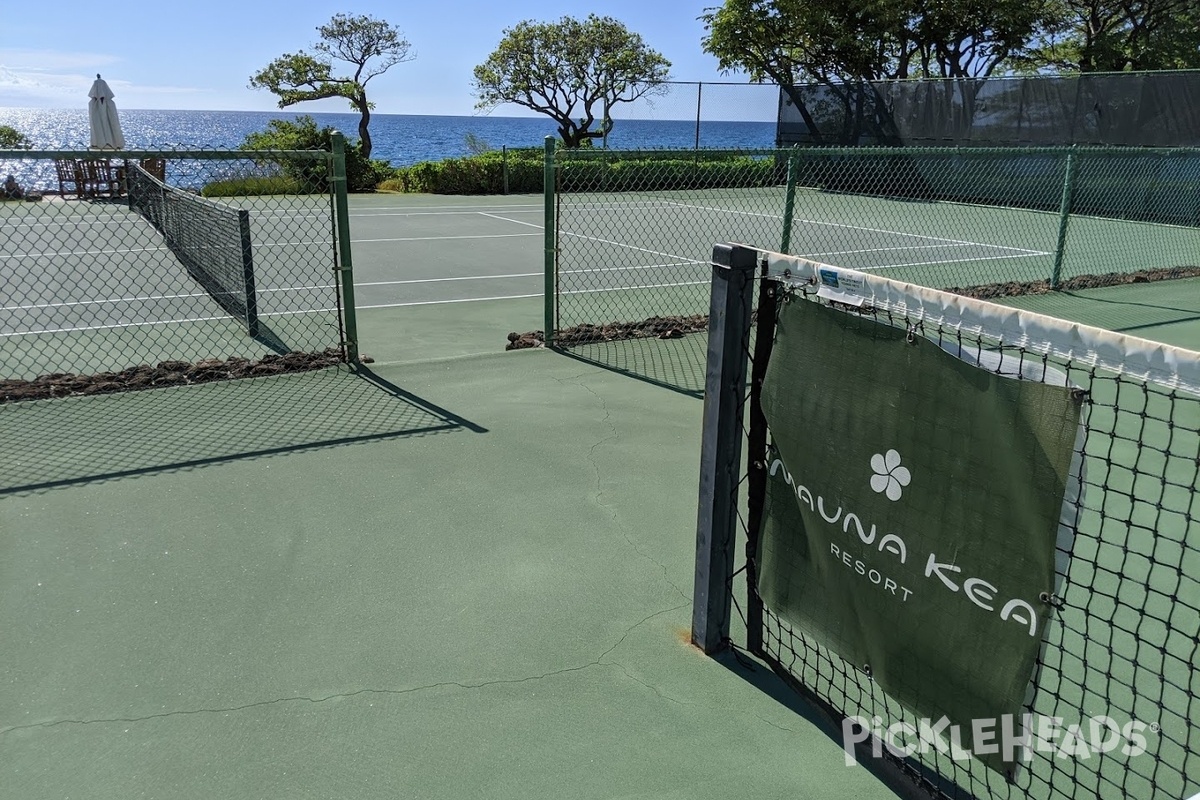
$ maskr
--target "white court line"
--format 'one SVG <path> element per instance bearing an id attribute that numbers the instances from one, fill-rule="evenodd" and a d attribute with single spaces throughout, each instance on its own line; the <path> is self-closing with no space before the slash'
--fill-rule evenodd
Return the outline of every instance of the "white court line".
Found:
<path id="1" fill-rule="evenodd" d="M 210 295 L 206 292 L 180 294 L 139 296 L 0 307 L 0 312 L 34 310 L 179 299 L 205 298 Z M 536 277 L 544 277 L 544 272 L 540 272 L 444 277 L 385 281 L 355 282 L 355 287 L 384 286 L 486 280 L 503 280 Z M 572 270 L 560 270 L 559 275 L 604 273 L 684 267 L 708 266 L 703 262 L 690 260 L 686 262 L 667 263 L 600 268 L 588 268 Z M 262 288 L 257 290 L 258 294 L 265 294 L 304 291 L 334 291 L 333 285 L 304 285 L 288 287 Z"/>
<path id="2" fill-rule="evenodd" d="M 355 287 L 399 285 L 481 280 L 496 279 L 507 279 L 544 276 L 544 271 L 534 273 L 523 273 L 492 275 L 460 276 L 395 280 L 391 281 L 355 282 Z"/>
<path id="3" fill-rule="evenodd" d="M 537 272 L 485 275 L 459 276 L 432 278 L 406 279 L 387 281 L 355 282 L 355 287 L 401 285 L 465 281 L 513 279 L 544 276 L 544 271 Z M 697 266 L 707 266 L 706 263 L 691 259 L 686 262 L 667 263 L 599 268 L 588 268 L 572 270 L 559 270 L 558 275 L 601 273 Z"/>
<path id="4" fill-rule="evenodd" d="M 409 237 L 366 239 L 351 239 L 351 243 L 388 242 L 419 241 L 444 241 L 470 239 L 487 239 L 537 236 L 537 233 L 511 233 L 505 234 L 463 235 L 417 237 Z"/>
<path id="5" fill-rule="evenodd" d="M 65 308 L 81 306 L 162 300 L 195 298 L 208 296 L 206 292 L 185 294 L 138 297 L 128 297 L 40 304 L 36 304 L 0 307 L 0 311 L 19 311 L 58 308 Z"/>
<path id="6" fill-rule="evenodd" d="M 0 307 L 0 312 L 9 311 L 18 311 L 76 307 L 81 306 L 100 305 L 181 299 L 186 299 L 210 297 L 210 293 L 204 292 L 195 293 L 141 296 L 110 298 L 88 300 Z M 260 288 L 256 290 L 256 294 L 266 294 L 302 291 L 324 290 L 331 292 L 335 290 L 333 285 L 307 285 L 301 286 L 270 288 Z"/>
<path id="7" fill-rule="evenodd" d="M 544 210 L 542 205 L 534 205 L 522 206 L 486 207 L 475 209 L 457 207 L 452 211 L 436 211 L 422 210 L 418 211 L 386 210 L 382 213 L 370 212 L 358 212 L 350 214 L 351 218 L 357 218 L 403 216 L 450 216 L 473 215 L 489 212 L 530 213 Z"/>
<path id="8" fill-rule="evenodd" d="M 964 247 L 968 245 L 953 243 L 945 244 L 915 245 L 906 246 L 873 248 L 823 252 L 805 254 L 803 257 L 812 259 L 821 256 L 847 255 L 880 252 L 892 252 L 902 250 L 919 250 Z M 1038 255 L 1052 255 L 1048 252 L 1037 252 Z M 1007 258 L 1013 256 L 997 256 L 994 258 Z"/>
<path id="9" fill-rule="evenodd" d="M 794 219 L 793 223 L 807 224 L 878 233 L 903 237 L 923 239 L 956 244 L 999 249 L 1032 254 L 1045 255 L 1044 251 L 1038 251 L 1015 247 L 941 237 L 930 236 L 849 224 L 807 219 Z M 668 204 L 676 207 L 732 214 L 771 218 L 782 221 L 782 217 L 778 215 L 719 208 L 674 202 Z"/>
<path id="10" fill-rule="evenodd" d="M 954 259 L 935 261 L 875 265 L 857 268 L 861 271 L 867 271 L 897 268 L 928 266 L 933 265 L 1009 259 L 1026 258 L 1048 255 L 1048 253 L 1032 252 L 1007 255 Z"/>
<path id="11" fill-rule="evenodd" d="M 9 224 L 0 225 L 0 231 L 9 229 L 22 230 L 44 229 L 48 230 L 69 232 L 77 229 L 97 227 L 104 228 L 142 228 L 144 223 L 137 220 L 130 220 L 118 218 L 96 221 L 80 220 L 76 222 Z"/>
<path id="12" fill-rule="evenodd" d="M 376 309 L 431 305 L 464 303 L 484 301 L 515 299 L 542 298 L 544 293 L 540 293 L 528 294 L 455 299 L 424 301 L 416 301 L 386 304 L 364 305 L 356 305 L 356 309 Z"/>
<path id="13" fill-rule="evenodd" d="M 647 249 L 616 241 L 567 231 L 559 231 L 560 237 L 567 236 L 625 248 L 644 253 L 691 262 L 696 262 L 694 258 L 671 253 Z M 517 220 L 510 220 L 494 215 L 486 213 L 482 215 L 497 219 L 544 230 L 544 226 Z"/>
<path id="14" fill-rule="evenodd" d="M 92 326 L 86 326 L 52 329 L 45 329 L 0 333 L 0 338 L 35 335 L 94 331 L 186 323 L 225 320 L 235 319 L 227 314 L 221 316 L 195 317 L 180 319 L 154 320 Z M 275 312 L 259 314 L 258 317 L 294 316 L 317 313 L 330 313 L 337 309 L 314 309 L 299 311 Z"/>
<path id="15" fill-rule="evenodd" d="M 163 245 L 155 247 L 127 248 L 112 250 L 55 251 L 35 253 L 21 253 L 9 255 L 0 255 L 0 260 L 21 258 L 69 256 L 114 254 L 148 252 L 164 252 L 169 249 Z"/>
<path id="16" fill-rule="evenodd" d="M 482 212 L 475 212 L 479 215 L 490 218 L 515 224 L 531 227 L 540 230 L 545 230 L 543 225 L 516 220 L 509 219 L 490 213 L 480 211 Z"/>
<path id="17" fill-rule="evenodd" d="M 85 326 L 69 328 L 34 330 L 9 333 L 0 333 L 0 338 L 34 335 L 92 331 L 123 328 L 223 320 L 232 319 L 227 316 L 211 316 L 180 319 L 149 321 L 96 326 Z M 356 305 L 356 310 L 393 308 L 515 299 L 541 298 L 543 294 L 539 292 L 531 294 L 510 295 L 425 301 L 416 301 L 384 304 Z M 645 288 L 667 288 L 675 286 L 704 285 L 708 281 L 689 283 L 649 285 L 603 289 L 580 290 L 568 294 L 581 294 Z M 259 315 L 260 317 L 281 316 L 291 316 L 318 313 L 331 313 L 337 309 L 329 308 L 287 312 L 275 312 Z"/>
<path id="18" fill-rule="evenodd" d="M 562 235 L 611 245 L 625 248 L 653 255 L 676 259 L 687 262 L 696 262 L 697 259 L 677 254 L 653 250 L 597 237 L 567 232 L 563 232 Z"/>
<path id="19" fill-rule="evenodd" d="M 561 292 L 562 295 L 584 294 L 634 290 L 653 288 L 669 288 L 685 286 L 702 285 L 707 285 L 711 282 L 706 280 L 704 281 L 698 281 L 671 283 L 653 284 L 645 284 L 633 286 L 609 287 L 593 289 L 574 290 Z"/>

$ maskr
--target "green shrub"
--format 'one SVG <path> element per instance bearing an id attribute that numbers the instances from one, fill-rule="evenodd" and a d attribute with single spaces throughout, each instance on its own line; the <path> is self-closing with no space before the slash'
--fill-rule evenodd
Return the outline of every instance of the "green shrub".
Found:
<path id="1" fill-rule="evenodd" d="M 780 166 L 773 157 L 756 157 L 734 153 L 718 153 L 666 151 L 630 154 L 617 152 L 591 151 L 585 155 L 576 152 L 560 161 L 560 184 L 570 191 L 629 191 L 761 186 L 774 185 L 782 181 Z M 395 177 L 380 184 L 380 188 L 392 191 L 446 194 L 497 194 L 504 191 L 504 154 L 497 150 L 477 155 L 422 163 L 397 169 Z M 543 189 L 543 150 L 539 148 L 522 148 L 507 151 L 508 189 L 509 193 L 540 193 Z"/>
<path id="2" fill-rule="evenodd" d="M 394 191 L 448 194 L 498 194 L 504 191 L 504 166 L 506 155 L 501 151 L 489 151 L 481 154 L 459 158 L 451 158 L 436 162 L 424 162 L 397 169 L 393 178 L 380 184 L 380 188 Z M 541 149 L 511 149 L 507 152 L 508 172 L 508 191 L 512 193 L 540 192 L 542 188 L 542 176 Z"/>
<path id="3" fill-rule="evenodd" d="M 31 149 L 32 145 L 30 141 L 26 136 L 16 129 L 7 125 L 0 125 L 0 149 Z"/>
<path id="4" fill-rule="evenodd" d="M 251 151 L 286 150 L 332 150 L 332 136 L 335 131 L 330 125 L 319 129 L 311 115 L 297 116 L 296 121 L 270 120 L 266 131 L 249 133 L 240 149 Z M 394 171 L 389 162 L 364 158 L 357 143 L 347 142 L 345 150 L 348 192 L 373 192 L 380 182 L 391 177 Z M 327 183 L 325 162 L 303 159 L 284 159 L 280 165 L 285 175 L 293 178 L 308 191 L 323 190 Z"/>

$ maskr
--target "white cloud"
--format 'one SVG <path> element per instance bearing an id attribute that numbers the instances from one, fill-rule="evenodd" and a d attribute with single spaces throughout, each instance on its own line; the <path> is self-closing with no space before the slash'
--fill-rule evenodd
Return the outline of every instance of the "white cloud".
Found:
<path id="1" fill-rule="evenodd" d="M 0 107 L 72 107 L 86 104 L 87 93 L 98 73 L 102 74 L 105 68 L 121 61 L 118 56 L 95 53 L 77 53 L 47 50 L 0 48 Z M 211 94 L 211 90 L 197 87 L 137 84 L 117 78 L 105 78 L 120 104 L 132 108 L 157 106 L 156 98 L 167 96 L 186 97 L 200 97 Z"/>
<path id="2" fill-rule="evenodd" d="M 97 71 L 120 60 L 112 55 L 89 53 L 73 53 L 51 50 L 0 48 L 0 106 L 31 106 L 76 105 L 80 96 L 85 97 Z"/>

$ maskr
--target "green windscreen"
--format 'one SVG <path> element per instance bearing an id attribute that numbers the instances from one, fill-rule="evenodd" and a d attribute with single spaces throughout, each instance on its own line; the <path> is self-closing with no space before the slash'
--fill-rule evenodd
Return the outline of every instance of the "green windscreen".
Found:
<path id="1" fill-rule="evenodd" d="M 763 389 L 762 405 L 770 434 L 766 503 L 759 555 L 759 588 L 766 607 L 867 673 L 886 692 L 921 719 L 946 719 L 970 732 L 973 720 L 1000 721 L 1006 714 L 1020 719 L 1047 621 L 1054 611 L 1056 545 L 1080 416 L 1080 396 L 1062 381 L 1030 380 L 1005 367 L 1003 354 L 957 353 L 953 341 L 940 344 L 899 327 L 814 303 L 793 301 L 780 310 L 775 344 Z M 1011 752 L 980 758 L 1011 777 Z"/>

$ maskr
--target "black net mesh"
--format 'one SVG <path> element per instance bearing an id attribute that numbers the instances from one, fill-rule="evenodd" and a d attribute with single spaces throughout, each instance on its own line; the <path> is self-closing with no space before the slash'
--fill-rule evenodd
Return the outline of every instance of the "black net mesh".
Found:
<path id="1" fill-rule="evenodd" d="M 1121 352 L 1096 353 L 1072 339 L 1069 325 L 1042 321 L 1041 339 L 929 314 L 929 300 L 904 302 L 903 289 L 887 303 L 869 302 L 857 307 L 817 295 L 816 286 L 801 270 L 786 277 L 773 267 L 774 275 L 761 281 L 756 328 L 742 339 L 752 375 L 744 405 L 735 412 L 744 422 L 746 456 L 736 492 L 741 511 L 736 534 L 746 545 L 745 567 L 729 577 L 749 650 L 765 660 L 812 705 L 838 724 L 855 717 L 867 720 L 883 737 L 867 740 L 857 757 L 887 761 L 897 788 L 941 798 L 1180 798 L 1200 791 L 1200 670 L 1196 670 L 1200 646 L 1200 388 L 1195 385 L 1200 354 L 1173 349 L 1160 360 L 1139 351 L 1156 352 L 1156 345 L 1126 338 L 1130 365 L 1123 369 Z M 867 670 L 845 660 L 818 637 L 799 630 L 759 595 L 760 541 L 773 436 L 762 409 L 762 378 L 771 359 L 777 309 L 792 303 L 819 303 L 878 325 L 924 338 L 975 363 L 1003 363 L 1005 374 L 1035 381 L 1066 380 L 1082 402 L 1080 430 L 1058 539 L 1053 610 L 1023 710 L 1031 722 L 1026 758 L 1012 776 L 920 737 L 888 739 L 887 728 L 906 722 L 919 732 L 921 719 L 883 692 Z M 1037 726 L 1058 717 L 1057 728 L 1042 737 Z M 1114 722 L 1120 733 L 1099 726 L 1103 717 Z M 908 741 L 915 745 L 909 754 L 898 749 Z"/>

